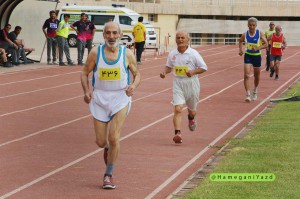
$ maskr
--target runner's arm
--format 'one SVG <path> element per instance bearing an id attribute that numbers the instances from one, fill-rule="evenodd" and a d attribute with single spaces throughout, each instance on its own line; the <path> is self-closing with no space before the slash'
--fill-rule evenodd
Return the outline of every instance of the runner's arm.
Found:
<path id="1" fill-rule="evenodd" d="M 286 38 L 283 36 L 283 41 L 282 45 L 283 43 L 282 49 L 285 49 L 287 46 Z"/>
<path id="2" fill-rule="evenodd" d="M 93 47 L 89 55 L 88 56 L 85 66 L 83 68 L 81 76 L 81 82 L 84 93 L 84 100 L 86 103 L 90 103 L 91 97 L 91 92 L 89 86 L 89 74 L 93 71 L 96 64 L 97 51 L 97 47 Z"/>
<path id="3" fill-rule="evenodd" d="M 137 67 L 137 63 L 135 57 L 133 53 L 130 49 L 127 49 L 126 57 L 129 69 L 133 76 L 133 82 L 130 84 L 126 90 L 126 94 L 129 96 L 132 96 L 135 89 L 139 86 L 140 82 L 140 74 Z"/>
<path id="4" fill-rule="evenodd" d="M 245 40 L 245 34 L 244 32 L 239 40 L 239 55 L 242 56 L 244 52 L 243 51 L 243 43 Z"/>

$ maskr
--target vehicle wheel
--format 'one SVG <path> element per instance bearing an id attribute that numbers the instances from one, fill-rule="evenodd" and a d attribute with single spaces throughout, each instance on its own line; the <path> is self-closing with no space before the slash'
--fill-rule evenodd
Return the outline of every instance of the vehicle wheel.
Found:
<path id="1" fill-rule="evenodd" d="M 72 34 L 68 36 L 68 43 L 69 47 L 76 47 L 77 43 L 77 36 L 73 34 Z"/>

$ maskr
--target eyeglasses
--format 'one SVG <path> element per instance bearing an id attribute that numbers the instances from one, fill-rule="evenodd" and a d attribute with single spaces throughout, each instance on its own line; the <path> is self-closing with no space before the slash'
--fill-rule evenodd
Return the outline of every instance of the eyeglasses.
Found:
<path id="1" fill-rule="evenodd" d="M 269 24 L 272 25 L 276 25 L 274 24 Z"/>

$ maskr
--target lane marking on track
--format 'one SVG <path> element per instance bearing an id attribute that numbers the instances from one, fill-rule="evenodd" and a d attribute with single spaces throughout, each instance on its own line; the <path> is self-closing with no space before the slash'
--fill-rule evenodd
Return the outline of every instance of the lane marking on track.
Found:
<path id="1" fill-rule="evenodd" d="M 1 99 L 9 97 L 12 97 L 20 95 L 32 93 L 42 91 L 58 88 L 71 85 L 76 84 L 81 82 L 79 81 L 77 82 L 70 83 L 68 84 L 64 84 L 52 87 L 45 88 L 41 89 L 37 89 L 32 91 L 23 92 L 9 95 L 5 96 L 0 96 L 0 100 Z M 231 59 L 237 56 L 231 56 L 233 57 L 229 57 L 221 60 L 216 60 L 211 62 L 207 62 L 207 65 L 214 63 L 219 62 L 226 60 Z M 143 70 L 151 69 L 165 66 L 165 63 L 164 65 L 160 65 L 152 67 L 148 67 L 146 68 L 140 69 L 140 71 Z M 158 75 L 156 76 L 151 77 L 144 79 L 141 80 L 143 81 L 148 80 L 153 78 L 158 77 Z"/>
<path id="2" fill-rule="evenodd" d="M 44 104 L 37 106 L 36 106 L 29 108 L 15 111 L 6 113 L 0 115 L 0 117 L 8 116 L 14 114 L 28 111 L 33 110 L 44 107 L 51 105 L 53 105 L 59 103 L 64 102 L 78 98 L 83 96 L 84 95 L 80 95 L 78 96 L 77 96 L 61 100 L 55 101 L 50 103 Z"/>
<path id="3" fill-rule="evenodd" d="M 65 73 L 59 74 L 47 76 L 36 78 L 29 79 L 25 80 L 15 81 L 3 83 L 0 84 L 0 86 L 8 85 L 18 83 L 33 81 L 43 79 L 56 77 L 66 75 L 77 73 L 81 73 L 82 70 L 78 70 L 80 71 L 76 71 Z M 231 51 L 234 49 L 230 49 L 232 50 L 223 51 L 219 53 L 208 55 L 211 56 L 219 54 L 225 53 L 229 51 Z M 166 57 L 161 57 L 163 58 L 158 58 L 161 59 L 166 59 Z M 139 69 L 142 70 L 148 69 L 146 68 L 144 69 Z M 149 60 L 149 62 L 152 61 L 154 60 Z M 217 48 L 213 48 L 216 49 L 217 49 Z M 217 47 L 219 48 L 221 47 Z M 34 71 L 33 69 L 32 71 Z"/>
<path id="4" fill-rule="evenodd" d="M 72 85 L 81 83 L 78 81 L 76 82 L 65 84 L 60 85 L 56 86 L 50 87 L 39 89 L 34 90 L 30 91 L 23 92 L 19 93 L 11 94 L 12 95 L 1 96 L 0 99 L 11 97 L 13 97 L 21 95 L 28 94 L 36 92 L 44 91 L 58 88 Z"/>
<path id="5" fill-rule="evenodd" d="M 16 189 L 1 196 L 0 197 L 2 199 L 6 198 L 19 192 L 43 180 L 47 178 L 76 164 L 94 155 L 103 150 L 104 149 L 98 149 L 82 157 L 67 164 L 44 175 L 24 185 Z M 121 138 L 120 141 L 122 141 L 146 129 L 170 117 L 174 114 L 173 113 L 168 115 L 137 130 Z M 160 186 L 156 189 L 153 192 L 147 196 L 147 198 L 151 198 L 154 196 L 161 190 Z M 275 91 L 278 91 L 277 92 L 290 81 L 293 79 L 291 77 L 288 81 Z M 269 98 L 273 97 L 271 95 L 277 93 L 274 91 L 268 98 Z M 292 77 L 297 77 L 300 73 L 299 71 L 298 73 Z M 222 90 L 217 93 L 219 93 L 224 91 L 224 89 L 222 89 Z M 208 95 L 205 99 L 209 99 L 210 98 Z M 210 144 L 214 146 L 214 141 Z M 264 103 L 261 102 L 257 107 Z M 214 140 L 218 139 L 218 138 L 223 135 L 221 135 L 216 139 Z M 242 80 L 237 81 L 240 82 L 244 80 Z M 238 82 L 235 83 L 231 85 L 234 85 Z M 176 172 L 176 173 L 181 170 L 181 169 Z M 167 182 L 170 178 L 169 179 L 164 182 Z M 227 87 L 225 88 L 229 88 L 231 87 Z M 205 149 L 203 150 L 207 150 L 209 149 Z M 205 152 L 201 152 L 199 153 L 203 153 Z M 267 100 L 266 98 L 264 101 Z"/>
<path id="6" fill-rule="evenodd" d="M 86 155 L 67 164 L 44 175 L 28 183 L 1 196 L 0 198 L 3 199 L 13 195 L 49 177 L 70 167 L 94 155 L 103 150 L 104 149 L 98 149 Z M 159 192 L 167 185 L 177 177 L 174 176 L 177 176 L 185 170 L 181 168 L 166 181 L 147 196 L 147 198 L 151 198 L 157 194 Z M 158 123 L 165 120 L 173 115 L 173 113 L 172 113 L 141 128 L 121 138 L 120 141 L 122 141 Z M 205 99 L 201 100 L 202 101 L 203 101 L 223 92 L 228 89 L 240 82 L 244 80 L 243 79 L 229 86 L 212 95 L 206 97 Z M 221 139 L 225 134 L 225 132 L 229 131 L 229 129 L 227 129 L 224 133 L 217 138 L 214 140 Z M 208 150 L 207 148 L 203 150 L 196 157 L 200 156 L 199 157 Z M 190 161 L 186 164 L 186 165 L 190 164 L 194 162 L 196 158 L 195 157 Z M 275 91 L 279 90 L 289 82 L 292 78 L 284 84 L 279 88 Z M 214 141 L 209 145 L 214 145 L 214 143 L 218 141 Z M 300 74 L 300 71 L 298 74 L 293 77 L 295 77 Z M 275 95 L 276 92 L 271 93 Z M 269 98 L 272 96 L 270 94 Z M 89 116 L 85 116 L 83 117 L 87 117 Z M 185 166 L 183 167 L 187 167 L 189 166 Z"/>
<path id="7" fill-rule="evenodd" d="M 83 96 L 83 94 L 74 97 L 61 100 L 56 101 L 49 103 L 36 106 L 25 109 L 14 111 L 6 113 L 1 114 L 0 117 L 2 117 L 10 115 L 17 113 L 25 112 L 28 111 L 47 106 L 53 105 L 59 103 L 68 101 L 76 99 Z M 200 77 L 199 79 L 201 79 L 217 74 L 222 72 L 236 67 L 240 65 L 241 64 L 238 64 L 231 67 L 220 70 L 216 72 L 206 75 Z M 158 75 L 143 79 L 142 81 L 147 81 L 154 78 L 161 78 Z M 161 93 L 163 91 L 160 91 L 158 92 L 153 93 L 149 95 L 146 96 L 152 96 Z M 166 88 L 168 89 L 162 90 L 165 91 L 169 90 L 173 87 Z M 148 97 L 142 97 L 143 99 Z"/>
<path id="8" fill-rule="evenodd" d="M 9 82 L 0 84 L 0 86 L 10 85 L 11 84 L 20 83 L 32 81 L 37 80 L 49 78 L 57 77 L 65 75 L 76 74 L 74 73 L 79 73 L 82 71 L 73 71 L 75 72 L 71 72 L 60 74 L 52 75 L 40 77 L 39 78 L 35 78 L 24 80 Z"/>
<path id="9" fill-rule="evenodd" d="M 208 146 L 213 146 L 226 135 L 237 126 L 242 122 L 250 115 L 259 108 L 265 103 L 274 95 L 291 81 L 296 78 L 297 78 L 298 81 L 299 77 L 296 76 L 299 76 L 300 72 L 299 72 L 291 78 L 277 89 L 266 98 L 250 111 L 240 119 L 236 122 L 220 135 L 210 143 L 209 142 Z M 182 173 L 198 159 L 209 150 L 209 147 L 206 147 L 206 148 L 202 150 L 188 162 L 184 165 L 171 176 L 163 183 L 159 186 L 144 199 L 150 199 L 154 197 L 162 190 L 167 186 Z"/>
<path id="10" fill-rule="evenodd" d="M 62 126 L 66 126 L 64 125 L 70 124 L 74 122 L 79 121 L 78 119 L 82 118 L 83 119 L 88 116 L 90 116 L 90 113 L 89 115 L 81 117 L 71 121 L 57 125 L 56 126 L 45 129 L 39 131 L 13 140 L 5 142 L 0 144 L 0 149 L 3 146 L 19 141 L 21 141 L 23 140 L 47 131 L 50 130 L 61 127 Z M 135 102 L 136 102 L 147 98 L 164 92 L 172 89 L 172 87 L 169 87 L 169 88 L 162 90 L 158 92 L 153 93 L 134 100 L 132 101 Z M 237 66 L 239 65 L 236 65 L 229 68 L 224 69 L 208 75 L 200 77 L 200 79 L 211 76 L 213 75 L 221 72 L 232 68 Z"/>

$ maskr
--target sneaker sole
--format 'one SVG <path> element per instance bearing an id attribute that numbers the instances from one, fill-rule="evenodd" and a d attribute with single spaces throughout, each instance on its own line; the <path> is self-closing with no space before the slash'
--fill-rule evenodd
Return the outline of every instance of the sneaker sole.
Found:
<path id="1" fill-rule="evenodd" d="M 173 139 L 174 142 L 179 144 L 182 143 L 182 138 L 180 136 L 176 135 L 175 135 Z"/>
<path id="2" fill-rule="evenodd" d="M 250 98 L 246 98 L 245 101 L 246 102 L 251 102 L 251 99 Z"/>
<path id="3" fill-rule="evenodd" d="M 101 188 L 106 189 L 115 189 L 117 187 L 114 185 L 103 185 L 103 187 Z"/>

